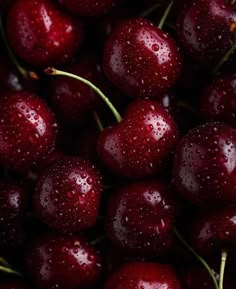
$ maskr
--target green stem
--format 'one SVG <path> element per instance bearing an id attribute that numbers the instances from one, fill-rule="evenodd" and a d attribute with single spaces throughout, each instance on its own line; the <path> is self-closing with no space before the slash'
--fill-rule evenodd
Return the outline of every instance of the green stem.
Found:
<path id="1" fill-rule="evenodd" d="M 224 276 L 226 263 L 227 259 L 227 255 L 228 255 L 226 251 L 224 250 L 223 249 L 221 256 L 221 265 L 220 270 L 219 285 L 219 289 L 223 289 Z"/>
<path id="2" fill-rule="evenodd" d="M 97 112 L 95 110 L 93 113 L 94 118 L 100 132 L 102 132 L 104 129 L 103 125 L 99 116 Z"/>
<path id="3" fill-rule="evenodd" d="M 167 7 L 162 18 L 161 19 L 158 25 L 158 28 L 161 29 L 162 29 L 169 14 L 172 7 L 174 3 L 174 0 L 172 0 Z"/>
<path id="4" fill-rule="evenodd" d="M 205 260 L 200 256 L 197 253 L 185 240 L 182 236 L 180 232 L 175 228 L 174 230 L 175 234 L 180 242 L 192 253 L 203 266 L 206 269 L 210 276 L 214 284 L 215 288 L 216 289 L 220 289 L 218 285 L 218 283 L 215 276 L 214 275 L 212 270 Z"/>
<path id="5" fill-rule="evenodd" d="M 9 263 L 2 257 L 0 257 L 0 263 L 5 266 L 8 267 L 9 267 Z"/>
<path id="6" fill-rule="evenodd" d="M 89 243 L 93 246 L 94 246 L 98 244 L 104 240 L 105 240 L 105 236 L 103 235 L 94 240 Z"/>
<path id="7" fill-rule="evenodd" d="M 151 14 L 161 6 L 161 4 L 159 3 L 154 4 L 152 7 L 151 7 L 146 10 L 140 14 L 140 17 L 144 17 L 142 18 L 146 17 Z"/>
<path id="8" fill-rule="evenodd" d="M 8 267 L 2 266 L 0 264 L 0 271 L 5 273 L 12 274 L 22 277 L 22 274 Z"/>
<path id="9" fill-rule="evenodd" d="M 26 79 L 39 79 L 38 75 L 33 71 L 29 71 L 23 68 L 18 61 L 12 51 L 10 47 L 9 46 L 7 38 L 5 34 L 2 18 L 0 15 L 0 33 L 4 44 L 7 50 L 9 57 L 14 65 L 15 65 L 20 74 Z"/>
<path id="10" fill-rule="evenodd" d="M 213 70 L 213 74 L 216 74 L 223 65 L 224 63 L 228 61 L 231 55 L 235 52 L 236 48 L 236 41 L 223 57 L 218 63 Z"/>
<path id="11" fill-rule="evenodd" d="M 46 74 L 51 75 L 64 76 L 78 80 L 87 85 L 97 93 L 104 101 L 108 106 L 112 112 L 118 122 L 120 122 L 122 119 L 121 115 L 119 113 L 110 101 L 102 91 L 96 86 L 91 82 L 88 80 L 74 74 L 70 73 L 55 69 L 56 68 L 47 68 L 45 71 Z"/>

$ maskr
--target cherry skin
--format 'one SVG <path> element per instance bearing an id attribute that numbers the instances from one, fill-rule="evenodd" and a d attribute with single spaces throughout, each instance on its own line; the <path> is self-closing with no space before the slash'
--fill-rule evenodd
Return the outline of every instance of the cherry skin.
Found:
<path id="1" fill-rule="evenodd" d="M 16 180 L 10 179 L 12 180 L 1 180 L 0 183 L 0 237 L 0 247 L 4 248 L 8 248 L 17 247 L 20 245 L 22 245 L 25 240 L 26 236 L 26 230 L 24 222 L 24 215 L 29 202 L 28 197 L 29 192 L 27 186 L 23 183 Z"/>
<path id="2" fill-rule="evenodd" d="M 141 181 L 127 185 L 118 190 L 117 194 L 113 194 L 108 205 L 107 228 L 107 233 L 109 238 L 113 244 L 122 249 L 127 253 L 130 253 L 136 257 L 164 255 L 169 251 L 173 243 L 173 224 L 177 215 L 178 207 L 176 200 L 171 194 L 170 188 L 165 184 L 158 181 Z"/>
<path id="3" fill-rule="evenodd" d="M 3 289 L 33 289 L 33 287 L 32 287 L 28 284 L 21 280 L 13 279 L 9 279 L 7 280 L 1 280 L 0 283 L 0 288 Z"/>
<path id="4" fill-rule="evenodd" d="M 97 147 L 99 156 L 103 163 L 113 172 L 122 177 L 133 178 L 137 178 L 155 175 L 163 169 L 174 151 L 178 137 L 178 131 L 175 123 L 170 114 L 157 102 L 149 100 L 137 100 L 132 103 L 129 106 L 123 120 L 119 123 L 105 129 L 98 138 L 98 143 Z"/>
<path id="5" fill-rule="evenodd" d="M 34 241 L 28 249 L 26 257 L 26 265 L 29 275 L 34 283 L 41 289 L 63 288 L 72 289 L 78 289 L 87 288 L 97 282 L 100 276 L 102 267 L 100 255 L 86 242 L 78 236 L 69 236 L 45 235 Z"/>
<path id="6" fill-rule="evenodd" d="M 224 73 L 214 78 L 211 83 L 206 86 L 201 96 L 200 109 L 204 117 L 208 120 L 217 120 L 225 122 L 232 126 L 236 126 L 236 74 L 230 73 Z"/>
<path id="7" fill-rule="evenodd" d="M 220 250 L 225 250 L 231 255 L 236 254 L 235 246 L 236 244 L 236 225 L 235 221 L 236 217 L 236 206 L 235 205 L 228 207 L 210 211 L 211 212 L 204 212 L 198 215 L 192 225 L 191 236 L 192 243 L 194 247 L 200 254 L 204 256 L 209 257 L 219 256 Z"/>
<path id="8" fill-rule="evenodd" d="M 188 132 L 187 136 L 184 136 L 179 145 L 176 152 L 173 170 L 173 181 L 177 189 L 181 195 L 194 204 L 204 207 L 212 207 L 222 205 L 233 202 L 236 198 L 236 165 L 235 161 L 236 149 L 236 130 L 222 123 L 216 122 L 212 122 L 197 127 Z"/>
<path id="9" fill-rule="evenodd" d="M 42 157 L 46 155 L 53 150 L 55 142 L 57 130 L 57 124 L 53 115 L 46 103 L 35 95 L 24 91 L 19 92 L 13 92 L 5 93 L 0 99 L 0 105 L 1 109 L 0 114 L 0 163 L 5 166 L 18 171 L 27 169 L 32 166 L 37 165 Z"/>
<path id="10" fill-rule="evenodd" d="M 154 26 L 150 21 L 142 18 L 133 18 L 121 22 L 112 32 L 105 45 L 103 62 L 104 64 L 104 70 L 108 78 L 115 85 L 126 94 L 132 97 L 154 97 L 159 95 L 173 86 L 179 77 L 182 69 L 182 60 L 179 49 L 170 36 Z"/>
<path id="11" fill-rule="evenodd" d="M 201 0 L 193 0 L 188 3 L 180 15 L 177 22 L 177 30 L 179 39 L 186 50 L 193 58 L 201 64 L 211 67 L 217 64 L 230 48 L 231 48 L 235 41 L 234 33 L 230 32 L 230 25 L 236 21 L 236 10 L 229 2 L 231 1 L 221 0 L 213 0 L 209 1 Z"/>
<path id="12" fill-rule="evenodd" d="M 69 60 L 78 50 L 81 44 L 83 36 L 83 30 L 82 25 L 79 20 L 74 19 L 61 10 L 50 0 L 41 0 L 37 1 L 25 0 L 16 0 L 12 6 L 8 15 L 7 28 L 9 43 L 16 54 L 29 64 L 42 67 L 61 64 Z"/>
<path id="13" fill-rule="evenodd" d="M 108 279 L 105 284 L 104 289 L 163 289 L 161 288 L 170 289 L 181 289 L 181 287 L 174 270 L 171 265 L 164 265 L 155 263 L 141 262 L 130 262 L 123 265 L 112 274 Z"/>
<path id="14" fill-rule="evenodd" d="M 86 229 L 95 225 L 98 214 L 101 190 L 102 190 L 101 179 L 99 172 L 95 168 L 94 166 L 87 161 L 74 157 L 67 157 L 57 161 L 46 170 L 41 176 L 37 184 L 34 196 L 34 206 L 36 213 L 40 219 L 51 227 L 63 233 L 68 233 L 77 232 L 81 230 Z"/>
<path id="15" fill-rule="evenodd" d="M 84 1 L 76 0 L 58 0 L 59 3 L 70 11 L 70 12 L 75 13 L 82 16 L 101 16 L 105 14 L 115 6 L 119 1 L 120 0 L 100 0 L 96 1 L 90 0 L 82 0 Z"/>

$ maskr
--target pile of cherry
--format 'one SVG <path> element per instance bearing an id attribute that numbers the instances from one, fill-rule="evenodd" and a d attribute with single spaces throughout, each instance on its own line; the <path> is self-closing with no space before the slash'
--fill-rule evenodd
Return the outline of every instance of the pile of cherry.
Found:
<path id="1" fill-rule="evenodd" d="M 185 289 L 236 289 L 236 69 L 236 0 L 128 0 L 1 0 L 0 5 L 1 12 L 0 67 L 0 289 Z"/>

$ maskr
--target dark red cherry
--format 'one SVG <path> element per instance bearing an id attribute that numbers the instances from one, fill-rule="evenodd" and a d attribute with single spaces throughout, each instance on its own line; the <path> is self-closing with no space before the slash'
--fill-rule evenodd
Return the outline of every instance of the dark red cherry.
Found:
<path id="1" fill-rule="evenodd" d="M 13 92 L 5 93 L 0 99 L 0 163 L 14 170 L 24 170 L 32 166 L 37 165 L 42 157 L 46 155 L 53 150 L 56 138 L 57 126 L 54 116 L 48 107 L 46 103 L 35 95 L 24 91 L 19 92 Z"/>
<path id="2" fill-rule="evenodd" d="M 7 280 L 1 280 L 0 283 L 0 288 L 3 289 L 33 289 L 33 287 L 32 287 L 27 283 L 21 280 L 15 279 L 9 279 Z"/>
<path id="3" fill-rule="evenodd" d="M 0 248 L 16 247 L 20 245 L 24 242 L 26 237 L 26 233 L 24 221 L 24 215 L 29 202 L 28 197 L 29 192 L 26 184 L 16 180 L 11 179 L 9 180 L 1 180 L 0 183 Z"/>
<path id="4" fill-rule="evenodd" d="M 160 172 L 164 168 L 175 149 L 176 143 L 178 139 L 178 131 L 175 123 L 170 114 L 157 102 L 149 100 L 137 100 L 129 105 L 123 120 L 119 123 L 105 129 L 100 135 L 98 139 L 98 154 L 104 164 L 112 171 L 122 177 L 136 178 L 154 175 Z"/>
<path id="5" fill-rule="evenodd" d="M 198 215 L 193 223 L 191 227 L 191 237 L 192 243 L 194 247 L 201 255 L 206 256 L 219 256 L 220 250 L 227 250 L 229 255 L 236 254 L 235 246 L 236 244 L 236 205 L 208 212 L 204 212 Z"/>
<path id="6" fill-rule="evenodd" d="M 63 233 L 67 233 L 76 232 L 94 226 L 98 216 L 98 212 L 102 187 L 100 174 L 93 165 L 86 161 L 73 157 L 68 157 L 55 162 L 52 166 L 41 175 L 37 184 L 34 196 L 34 206 L 36 213 L 41 220 L 53 228 Z"/>
<path id="7" fill-rule="evenodd" d="M 80 21 L 74 19 L 59 8 L 50 0 L 16 0 L 12 6 L 8 15 L 7 28 L 9 43 L 17 55 L 30 64 L 42 67 L 61 64 L 69 60 L 77 51 L 81 44 L 83 36 L 83 29 Z"/>
<path id="8" fill-rule="evenodd" d="M 179 49 L 171 37 L 156 27 L 148 20 L 141 18 L 133 18 L 121 22 L 112 32 L 105 45 L 104 54 L 104 69 L 107 76 L 114 84 L 126 94 L 133 97 L 154 97 L 159 95 L 167 90 L 174 85 L 180 75 L 182 67 L 182 60 Z"/>
<path id="9" fill-rule="evenodd" d="M 70 11 L 70 12 L 75 13 L 82 16 L 101 16 L 105 14 L 115 6 L 120 0 L 96 0 L 98 1 L 90 0 L 82 0 L 84 1 L 76 0 L 58 0 L 59 3 Z"/>
<path id="10" fill-rule="evenodd" d="M 180 283 L 176 275 L 174 268 L 170 265 L 166 265 L 154 263 L 142 262 L 131 262 L 123 265 L 111 275 L 108 279 L 105 284 L 104 289 L 164 289 L 181 289 Z"/>
<path id="11" fill-rule="evenodd" d="M 199 126 L 191 130 L 181 141 L 176 152 L 173 170 L 173 181 L 181 195 L 194 204 L 204 207 L 212 207 L 216 205 L 222 205 L 236 201 L 236 164 L 235 160 L 236 152 L 236 130 L 222 123 L 214 122 Z"/>
<path id="12" fill-rule="evenodd" d="M 222 0 L 213 0 L 209 1 L 201 0 L 193 0 L 188 3 L 180 15 L 177 24 L 177 30 L 179 39 L 186 50 L 195 60 L 202 64 L 209 66 L 213 66 L 217 64 L 235 42 L 234 33 L 230 32 L 230 25 L 236 21 L 236 12 L 234 7 L 230 3 L 230 1 Z"/>
<path id="13" fill-rule="evenodd" d="M 233 126 L 236 126 L 236 74 L 230 73 L 224 73 L 214 78 L 205 88 L 201 96 L 201 100 L 200 107 L 202 113 L 206 119 L 211 120 L 217 120 L 226 122 Z"/>
<path id="14" fill-rule="evenodd" d="M 28 249 L 26 257 L 26 264 L 29 275 L 34 283 L 41 289 L 63 288 L 70 289 L 77 289 L 88 288 L 92 285 L 96 284 L 100 276 L 102 267 L 100 255 L 94 250 L 95 249 L 78 236 L 69 236 L 47 235 L 33 242 Z"/>
<path id="15" fill-rule="evenodd" d="M 164 255 L 171 249 L 173 238 L 173 224 L 177 215 L 178 207 L 177 203 L 169 187 L 164 183 L 157 181 L 139 181 L 139 182 L 127 185 L 118 190 L 115 194 L 113 194 L 108 205 L 107 228 L 108 235 L 113 244 L 127 252 L 137 257 L 142 256 L 151 256 Z"/>

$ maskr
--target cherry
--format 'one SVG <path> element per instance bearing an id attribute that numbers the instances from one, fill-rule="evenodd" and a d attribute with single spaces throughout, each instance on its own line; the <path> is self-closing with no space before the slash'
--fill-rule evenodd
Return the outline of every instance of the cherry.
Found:
<path id="1" fill-rule="evenodd" d="M 57 127 L 54 116 L 44 101 L 39 98 L 34 94 L 23 91 L 19 92 L 13 92 L 5 93 L 0 99 L 0 105 L 1 109 L 0 114 L 0 163 L 14 170 L 24 170 L 38 163 L 42 157 L 46 155 L 53 150 L 56 137 Z"/>
<path id="2" fill-rule="evenodd" d="M 236 74 L 232 73 L 225 73 L 220 75 L 219 75 L 212 80 L 205 88 L 201 96 L 201 101 L 200 108 L 202 113 L 206 119 L 211 120 L 216 120 L 223 121 L 235 127 L 236 119 Z"/>
<path id="3" fill-rule="evenodd" d="M 181 287 L 176 275 L 174 269 L 171 265 L 165 265 L 153 263 L 143 262 L 130 262 L 123 265 L 110 276 L 106 282 L 104 289 L 142 289 L 163 289 L 161 288 L 170 289 L 180 289 Z"/>
<path id="4" fill-rule="evenodd" d="M 69 236 L 45 235 L 34 241 L 27 250 L 26 261 L 27 269 L 33 282 L 41 289 L 63 288 L 72 289 L 78 289 L 87 288 L 96 283 L 100 276 L 102 267 L 100 255 L 96 252 L 92 246 L 91 246 L 79 236 Z"/>
<path id="5" fill-rule="evenodd" d="M 26 236 L 25 226 L 24 221 L 24 217 L 25 211 L 28 205 L 28 190 L 27 185 L 23 183 L 16 180 L 10 179 L 12 180 L 1 180 L 0 183 L 0 237 L 0 247 L 4 248 L 15 247 L 22 245 L 25 240 Z"/>
<path id="6" fill-rule="evenodd" d="M 167 90 L 174 85 L 180 75 L 182 67 L 182 60 L 179 49 L 170 36 L 154 26 L 150 21 L 142 18 L 134 18 L 122 21 L 112 32 L 105 45 L 104 54 L 104 69 L 107 76 L 115 85 L 128 95 L 134 97 L 156 97 Z"/>
<path id="7" fill-rule="evenodd" d="M 119 123 L 107 128 L 99 135 L 97 148 L 99 156 L 103 163 L 112 171 L 122 177 L 135 178 L 154 175 L 160 172 L 166 164 L 174 151 L 178 136 L 178 131 L 175 123 L 170 114 L 157 102 L 150 100 L 137 100 L 130 104 L 125 115 L 123 120 Z"/>
<path id="8" fill-rule="evenodd" d="M 17 55 L 30 64 L 42 67 L 50 65 L 59 65 L 69 60 L 77 51 L 81 44 L 83 36 L 83 29 L 80 21 L 74 19 L 61 10 L 50 0 L 32 0 L 16 0 L 13 4 L 8 15 L 7 27 L 8 37 L 11 46 Z"/>
<path id="9" fill-rule="evenodd" d="M 141 181 L 127 185 L 118 190 L 118 192 L 112 196 L 108 205 L 107 230 L 109 238 L 113 244 L 129 253 L 134 254 L 136 257 L 141 256 L 165 255 L 170 249 L 173 242 L 173 224 L 177 214 L 178 208 L 176 200 L 171 194 L 169 187 L 165 184 L 159 181 Z"/>
<path id="10" fill-rule="evenodd" d="M 82 0 L 84 1 L 76 0 L 58 0 L 59 3 L 70 11 L 70 12 L 75 13 L 82 16 L 101 16 L 105 14 L 111 10 L 120 0 L 99 0 L 95 2 L 92 0 Z"/>
<path id="11" fill-rule="evenodd" d="M 186 50 L 193 58 L 201 64 L 206 65 L 211 67 L 216 65 L 233 45 L 235 41 L 234 34 L 230 30 L 230 25 L 236 21 L 236 12 L 234 7 L 230 3 L 230 1 L 222 0 L 213 0 L 209 1 L 201 0 L 193 0 L 188 3 L 180 15 L 177 22 L 177 30 L 179 39 Z"/>
<path id="12" fill-rule="evenodd" d="M 0 283 L 0 288 L 3 289 L 30 289 L 34 287 L 32 287 L 28 284 L 21 280 L 15 279 L 9 279 L 7 280 L 1 280 Z"/>
<path id="13" fill-rule="evenodd" d="M 212 122 L 197 127 L 191 130 L 181 141 L 176 152 L 173 170 L 173 181 L 181 195 L 194 204 L 204 207 L 211 207 L 230 203 L 236 199 L 236 177 L 235 179 L 236 167 L 235 159 L 236 151 L 236 130 L 222 123 L 216 122 Z"/>
<path id="14" fill-rule="evenodd" d="M 67 157 L 57 161 L 44 172 L 39 179 L 34 196 L 34 206 L 36 213 L 43 222 L 63 233 L 77 232 L 81 230 L 86 229 L 95 225 L 98 214 L 101 190 L 102 190 L 101 179 L 99 172 L 95 168 L 94 166 L 87 161 L 74 157 Z"/>

